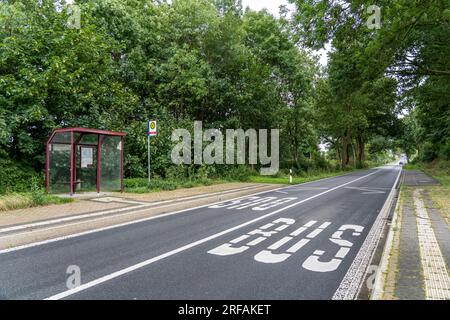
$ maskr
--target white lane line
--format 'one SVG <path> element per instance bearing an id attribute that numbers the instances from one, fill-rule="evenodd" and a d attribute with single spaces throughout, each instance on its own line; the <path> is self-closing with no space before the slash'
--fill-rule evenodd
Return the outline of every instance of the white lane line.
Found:
<path id="1" fill-rule="evenodd" d="M 0 230 L 0 234 L 15 231 L 56 224 L 77 220 L 89 218 L 94 218 L 100 216 L 118 213 L 125 211 L 137 210 L 143 208 L 158 209 L 162 207 L 174 206 L 180 204 L 181 201 L 190 200 L 186 202 L 191 202 L 197 199 L 202 197 L 206 198 L 210 196 L 219 195 L 217 194 L 224 195 L 236 192 L 243 191 L 247 189 L 254 188 L 254 186 L 250 187 L 246 187 L 237 189 L 227 190 L 220 192 L 212 193 L 204 195 L 199 195 L 190 197 L 186 197 L 177 199 L 154 202 L 150 203 L 144 203 L 125 201 L 120 202 L 127 203 L 139 203 L 139 205 L 101 211 L 93 213 L 89 213 L 71 216 L 63 218 L 59 218 L 32 223 L 17 225 L 17 226 L 2 228 Z M 143 211 L 141 210 L 137 211 L 133 211 L 133 213 Z"/>
<path id="2" fill-rule="evenodd" d="M 91 201 L 103 203 L 119 202 L 120 203 L 135 204 L 140 205 L 149 204 L 149 202 L 145 202 L 139 201 L 129 200 L 125 198 L 113 197 L 105 197 L 101 198 L 91 199 Z"/>
<path id="3" fill-rule="evenodd" d="M 76 287 L 52 296 L 45 300 L 59 300 L 93 287 L 116 278 L 149 265 L 155 262 L 166 258 L 200 245 L 235 231 L 279 213 L 298 205 L 326 194 L 346 186 L 350 184 L 378 173 L 378 170 L 367 175 L 362 176 L 356 179 L 330 189 L 318 194 L 302 200 L 279 209 L 267 214 L 241 224 L 197 241 L 191 243 L 158 256 L 141 262 L 132 266 L 123 269 Z"/>
<path id="4" fill-rule="evenodd" d="M 391 203 L 395 194 L 395 188 L 400 178 L 403 169 L 400 167 L 397 177 L 385 202 L 376 219 L 352 263 L 346 273 L 339 286 L 333 295 L 332 300 L 351 300 L 356 299 L 362 285 L 364 277 L 367 272 L 369 264 L 375 254 L 375 250 L 380 240 L 381 233 L 386 222 L 386 218 L 389 213 Z"/>
<path id="5" fill-rule="evenodd" d="M 326 190 L 330 188 L 322 187 L 296 187 L 298 188 L 294 188 L 291 190 L 300 191 L 309 191 L 322 190 Z"/>

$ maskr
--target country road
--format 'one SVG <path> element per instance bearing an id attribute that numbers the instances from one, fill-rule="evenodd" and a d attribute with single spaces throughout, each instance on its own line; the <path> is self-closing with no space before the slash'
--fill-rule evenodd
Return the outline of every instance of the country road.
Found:
<path id="1" fill-rule="evenodd" d="M 261 193 L 152 219 L 65 239 L 8 251 L 0 252 L 0 299 L 272 299 L 336 299 L 355 298 L 365 271 L 378 240 L 383 220 L 380 213 L 401 172 L 401 166 L 388 166 L 380 168 L 355 172 L 346 175 Z M 67 279 L 71 276 L 67 272 L 69 266 L 80 267 L 81 285 L 74 288 L 67 288 Z"/>

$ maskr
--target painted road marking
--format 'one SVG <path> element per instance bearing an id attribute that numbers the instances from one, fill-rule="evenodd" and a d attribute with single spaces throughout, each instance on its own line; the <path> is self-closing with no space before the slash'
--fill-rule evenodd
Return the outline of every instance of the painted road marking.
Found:
<path id="1" fill-rule="evenodd" d="M 230 241 L 229 243 L 225 243 L 207 252 L 210 254 L 222 256 L 226 256 L 238 254 L 243 252 L 247 250 L 251 247 L 256 245 L 266 240 L 270 237 L 274 235 L 295 223 L 295 220 L 291 219 L 280 218 L 276 220 L 271 223 L 269 228 L 268 225 L 262 226 L 266 229 L 258 228 L 247 233 L 247 234 Z M 258 235 L 258 238 L 248 242 L 244 245 L 237 247 L 233 247 L 233 245 L 245 241 L 253 235 Z M 265 231 L 270 228 L 270 227 L 281 225 L 272 231 Z"/>
<path id="2" fill-rule="evenodd" d="M 354 190 L 363 191 L 362 194 L 368 194 L 366 195 L 377 194 L 384 194 L 387 192 L 379 189 L 380 188 L 376 188 L 358 187 L 346 187 L 346 189 L 350 189 Z"/>
<path id="3" fill-rule="evenodd" d="M 297 199 L 296 197 L 279 198 L 271 196 L 267 197 L 251 196 L 242 199 L 226 201 L 221 203 L 209 206 L 208 208 L 213 209 L 222 209 L 222 208 L 239 210 L 246 209 L 252 207 L 252 211 L 264 211 L 290 202 Z"/>
<path id="4" fill-rule="evenodd" d="M 155 262 L 177 254 L 223 236 L 230 233 L 267 218 L 275 215 L 288 209 L 326 194 L 344 187 L 350 184 L 378 173 L 380 171 L 375 171 L 368 174 L 332 188 L 330 189 L 279 209 L 231 228 L 191 243 L 147 260 L 141 262 L 131 266 L 101 277 L 81 285 L 81 286 L 59 293 L 47 298 L 46 300 L 57 300 L 65 298 L 116 278 L 126 274 L 150 265 Z M 194 209 L 184 210 L 185 211 L 193 210 Z"/>
<path id="5" fill-rule="evenodd" d="M 329 272 L 337 270 L 339 266 L 343 260 L 350 251 L 350 249 L 354 244 L 348 240 L 342 239 L 342 235 L 349 230 L 353 230 L 352 236 L 360 236 L 365 227 L 357 225 L 344 225 L 339 228 L 339 230 L 333 234 L 329 240 L 334 243 L 341 247 L 332 259 L 328 261 L 321 261 L 320 258 L 325 252 L 320 250 L 315 252 L 309 257 L 305 261 L 302 265 L 302 267 L 308 270 L 316 272 Z"/>
<path id="6" fill-rule="evenodd" d="M 322 190 L 326 190 L 330 188 L 324 187 L 294 187 L 296 188 L 292 188 L 289 190 L 302 191 L 311 191 Z"/>
<path id="7" fill-rule="evenodd" d="M 102 197 L 104 198 L 91 199 L 91 201 L 99 202 L 104 203 L 118 202 L 120 203 L 135 204 L 142 205 L 149 204 L 149 202 L 141 202 L 132 200 L 128 200 L 123 198 L 115 197 Z"/>
<path id="8" fill-rule="evenodd" d="M 353 245 L 351 241 L 341 238 L 346 233 L 350 233 L 354 237 L 360 236 L 365 227 L 357 225 L 343 225 L 335 232 L 334 232 L 329 240 L 340 247 L 331 260 L 322 262 L 321 258 L 326 252 L 322 250 L 316 250 L 303 262 L 302 267 L 307 270 L 315 272 L 331 272 L 337 270 Z M 281 218 L 241 236 L 208 251 L 209 254 L 221 256 L 229 256 L 243 253 L 252 247 L 258 245 L 272 236 L 294 224 L 296 220 Z M 317 223 L 317 221 L 310 221 L 293 232 L 270 245 L 265 249 L 257 253 L 254 257 L 255 260 L 262 263 L 273 264 L 280 263 L 285 261 L 315 238 L 327 228 L 331 225 L 331 222 L 325 222 L 289 248 L 285 252 L 273 253 L 286 244 L 291 241 Z M 264 228 L 266 229 L 281 224 L 281 226 L 274 229 L 274 231 L 267 232 L 260 229 Z M 255 239 L 248 242 L 248 239 L 253 235 L 263 235 Z M 242 242 L 247 242 L 238 247 L 233 246 Z"/>

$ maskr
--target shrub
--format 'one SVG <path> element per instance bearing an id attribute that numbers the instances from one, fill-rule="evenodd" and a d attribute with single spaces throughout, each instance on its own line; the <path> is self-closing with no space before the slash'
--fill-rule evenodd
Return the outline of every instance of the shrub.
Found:
<path id="1" fill-rule="evenodd" d="M 440 152 L 440 156 L 445 160 L 450 160 L 450 140 L 449 140 L 441 147 Z"/>
<path id="2" fill-rule="evenodd" d="M 39 175 L 31 168 L 20 165 L 9 159 L 0 156 L 0 194 L 4 194 L 10 192 L 30 192 L 32 188 L 32 179 L 35 179 L 34 182 L 42 187 L 44 184 L 44 174 Z"/>
<path id="3" fill-rule="evenodd" d="M 252 169 L 245 165 L 241 165 L 237 166 L 229 166 L 229 170 L 226 173 L 226 177 L 228 180 L 243 181 L 248 181 L 250 177 L 251 176 L 255 174 L 255 173 Z"/>
<path id="4" fill-rule="evenodd" d="M 45 194 L 44 190 L 40 187 L 39 186 L 37 177 L 32 177 L 31 182 L 31 198 L 35 205 L 43 205 L 45 201 Z"/>
<path id="5" fill-rule="evenodd" d="M 430 142 L 426 142 L 424 145 L 420 155 L 421 161 L 426 162 L 430 162 L 437 158 L 437 154 L 435 146 Z"/>

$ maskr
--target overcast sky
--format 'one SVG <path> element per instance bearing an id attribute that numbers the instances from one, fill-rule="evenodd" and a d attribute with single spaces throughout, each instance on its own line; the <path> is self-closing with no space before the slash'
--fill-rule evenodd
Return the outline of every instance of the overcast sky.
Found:
<path id="1" fill-rule="evenodd" d="M 286 0 L 242 0 L 242 3 L 244 10 L 247 6 L 254 10 L 258 11 L 264 8 L 268 9 L 269 12 L 278 17 L 279 15 L 279 6 L 282 5 L 288 5 L 288 1 Z"/>

